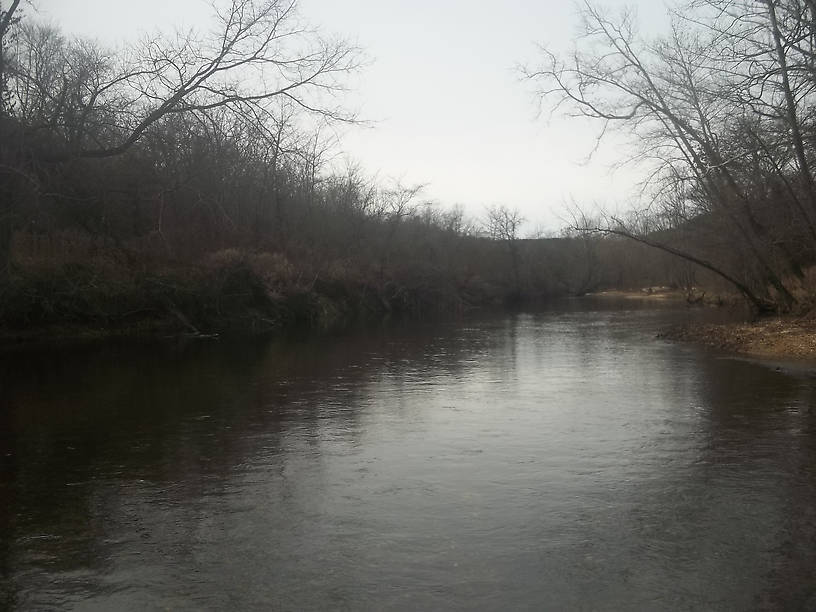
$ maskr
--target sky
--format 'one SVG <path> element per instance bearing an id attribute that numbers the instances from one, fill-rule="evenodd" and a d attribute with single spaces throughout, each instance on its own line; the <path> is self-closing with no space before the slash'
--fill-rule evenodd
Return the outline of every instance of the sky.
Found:
<path id="1" fill-rule="evenodd" d="M 421 195 L 444 209 L 459 204 L 472 219 L 483 218 L 486 206 L 503 205 L 520 211 L 526 220 L 524 232 L 556 232 L 564 223 L 566 207 L 571 200 L 586 206 L 627 207 L 635 196 L 643 171 L 630 166 L 615 169 L 625 152 L 624 137 L 609 133 L 593 156 L 597 126 L 583 120 L 540 113 L 529 83 L 522 79 L 517 66 L 537 63 L 537 44 L 567 51 L 579 26 L 574 3 L 555 0 L 504 0 L 500 2 L 465 0 L 299 0 L 300 15 L 323 32 L 339 35 L 361 46 L 369 60 L 361 73 L 349 82 L 352 87 L 346 102 L 368 125 L 340 127 L 335 163 L 351 162 L 383 181 L 397 180 L 406 185 L 425 185 Z M 32 0 L 34 11 L 71 34 L 91 37 L 108 46 L 124 45 L 143 34 L 189 27 L 206 30 L 213 8 L 204 0 Z M 660 0 L 606 0 L 599 3 L 613 11 L 626 5 L 636 9 L 643 34 L 658 33 L 667 23 L 666 9 Z"/>

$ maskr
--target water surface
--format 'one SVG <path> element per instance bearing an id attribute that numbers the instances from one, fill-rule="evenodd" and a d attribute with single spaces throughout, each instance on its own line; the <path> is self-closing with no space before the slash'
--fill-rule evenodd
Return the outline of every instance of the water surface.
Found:
<path id="1" fill-rule="evenodd" d="M 375 610 L 687 610 L 806 609 L 816 603 L 816 383 L 807 369 L 774 368 L 655 339 L 655 333 L 678 313 L 629 307 L 625 309 L 579 308 L 470 320 L 454 324 L 400 327 L 320 339 L 111 346 L 0 354 L 0 608 L 104 610 L 186 609 Z"/>

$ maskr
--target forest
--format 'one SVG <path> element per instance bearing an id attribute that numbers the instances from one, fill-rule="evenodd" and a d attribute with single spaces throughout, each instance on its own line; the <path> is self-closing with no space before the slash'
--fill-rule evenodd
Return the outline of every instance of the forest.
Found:
<path id="1" fill-rule="evenodd" d="M 523 70 L 543 108 L 597 120 L 600 138 L 617 127 L 632 137 L 634 153 L 626 160 L 649 170 L 638 200 L 619 216 L 578 202 L 564 228 L 550 236 L 524 236 L 520 212 L 497 203 L 479 218 L 423 198 L 422 187 L 369 177 L 351 162 L 341 172 L 332 163 L 332 126 L 361 120 L 342 104 L 348 76 L 362 70 L 361 50 L 346 41 L 326 37 L 302 24 L 294 0 L 232 0 L 215 12 L 209 33 L 144 37 L 135 45 L 114 51 L 43 22 L 19 0 L 0 3 L 0 328 L 11 331 L 73 327 L 110 331 L 259 332 L 298 326 L 325 328 L 388 315 L 427 316 L 612 289 L 671 286 L 693 296 L 736 293 L 758 313 L 808 311 L 815 287 L 812 269 L 816 246 L 816 182 L 813 177 L 816 119 L 811 101 L 816 75 L 816 4 L 811 0 L 694 0 L 675 11 L 670 36 L 641 37 L 634 14 L 611 15 L 588 2 L 581 8 L 584 30 L 572 55 L 546 50 Z"/>

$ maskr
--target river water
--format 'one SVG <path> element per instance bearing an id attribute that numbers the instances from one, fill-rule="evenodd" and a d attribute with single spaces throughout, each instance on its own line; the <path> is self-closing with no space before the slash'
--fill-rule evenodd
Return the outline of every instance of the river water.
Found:
<path id="1" fill-rule="evenodd" d="M 0 609 L 148 610 L 691 610 L 814 609 L 816 601 L 816 380 L 809 369 L 761 364 L 655 339 L 656 331 L 687 312 L 629 307 L 610 309 L 581 302 L 577 307 L 440 324 L 395 327 L 326 338 L 100 346 L 6 352 L 0 356 Z"/>

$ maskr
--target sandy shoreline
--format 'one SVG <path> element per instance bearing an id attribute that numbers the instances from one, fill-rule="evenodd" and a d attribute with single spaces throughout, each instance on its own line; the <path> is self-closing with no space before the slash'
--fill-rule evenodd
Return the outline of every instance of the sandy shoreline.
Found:
<path id="1" fill-rule="evenodd" d="M 660 336 L 671 340 L 692 342 L 718 349 L 757 357 L 783 359 L 810 360 L 816 361 L 816 320 L 811 319 L 781 318 L 773 318 L 741 323 L 689 324 L 670 329 Z"/>
<path id="2" fill-rule="evenodd" d="M 811 361 L 816 365 L 816 318 L 813 314 L 803 317 L 781 317 L 763 318 L 749 322 L 705 323 L 690 323 L 669 329 L 658 336 L 673 341 L 691 342 L 727 352 L 767 359 Z M 656 287 L 635 291 L 607 291 L 593 294 L 600 297 L 609 297 L 656 301 L 686 301 L 685 294 L 662 287 Z"/>

